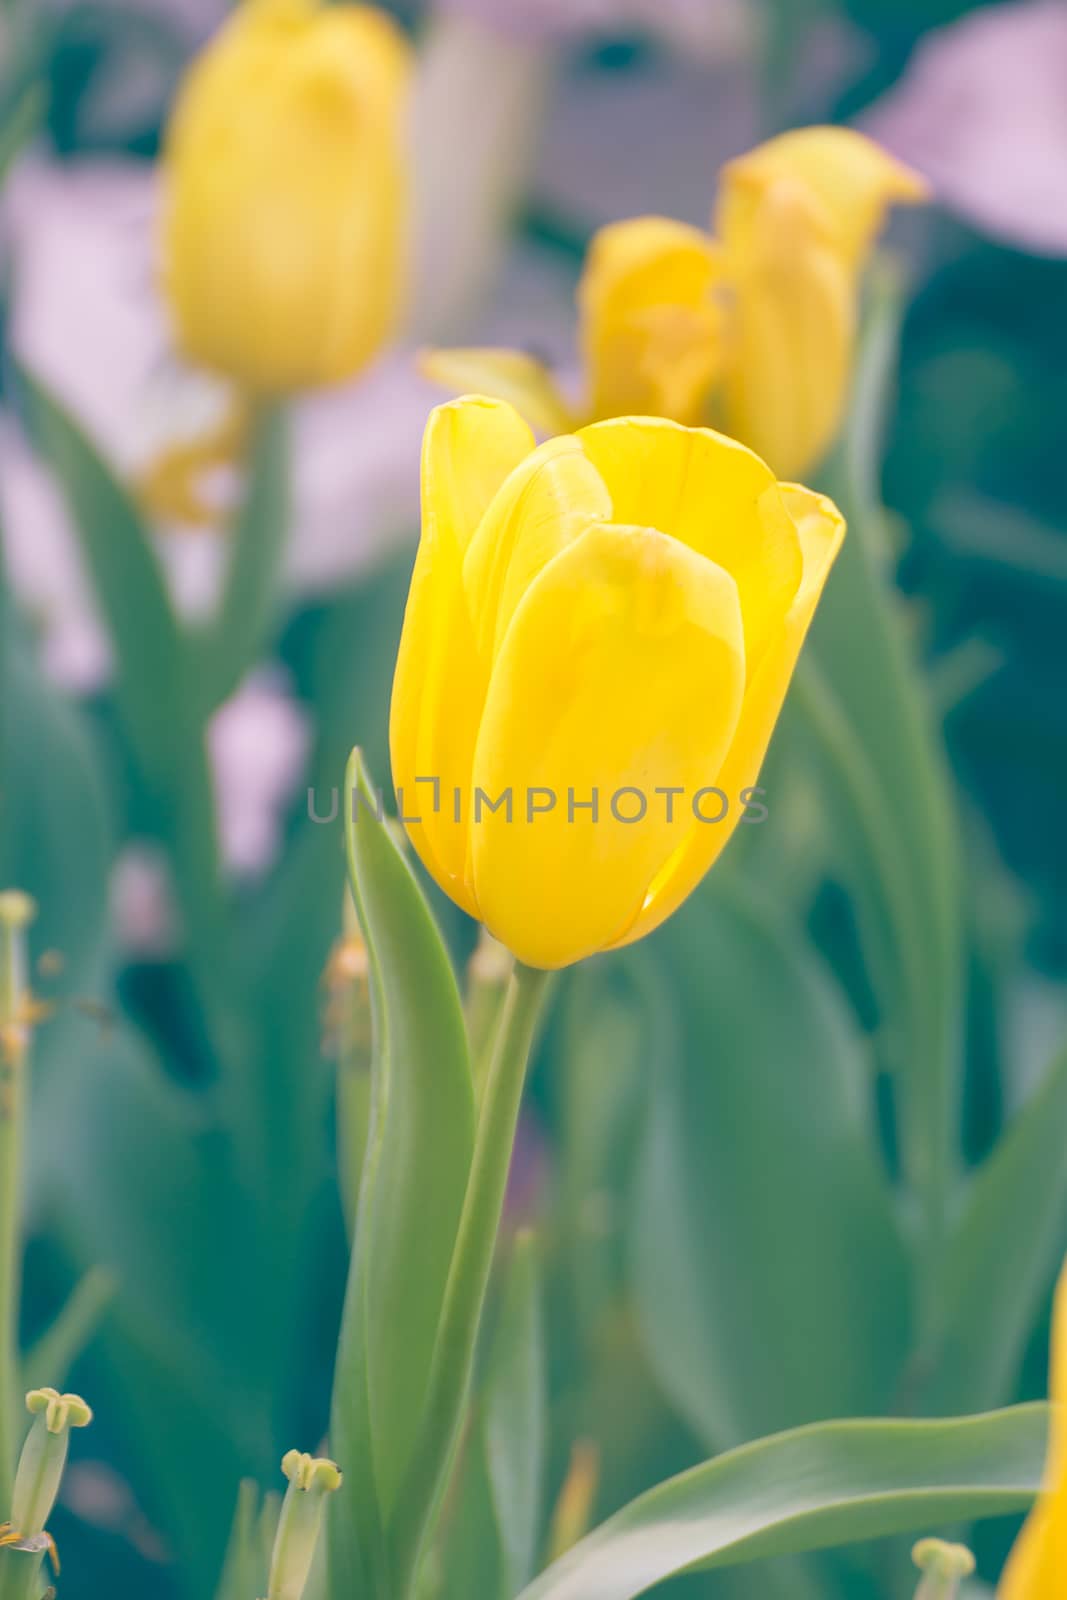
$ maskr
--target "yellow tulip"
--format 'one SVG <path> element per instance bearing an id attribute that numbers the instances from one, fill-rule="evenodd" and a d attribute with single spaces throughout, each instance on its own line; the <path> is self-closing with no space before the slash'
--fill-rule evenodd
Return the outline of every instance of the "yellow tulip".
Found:
<path id="1" fill-rule="evenodd" d="M 426 429 L 422 466 L 423 524 L 393 686 L 390 750 L 401 815 L 422 861 L 444 890 L 527 965 L 552 969 L 636 939 L 658 926 L 691 892 L 724 847 L 754 785 L 803 641 L 844 531 L 833 503 L 803 488 L 780 484 L 757 455 L 719 434 L 658 419 L 628 417 L 588 426 L 540 445 L 513 406 L 469 396 L 434 410 Z"/>
<path id="2" fill-rule="evenodd" d="M 1067 1391 L 1067 1267 L 1066 1263 L 1057 1290 L 1053 1317 L 1050 1386 L 1052 1406 L 1051 1434 L 1046 1474 L 1046 1488 L 1023 1529 L 1010 1556 L 997 1592 L 999 1600 L 1061 1600 L 1067 1583 Z"/>
<path id="3" fill-rule="evenodd" d="M 867 138 L 851 129 L 814 127 L 780 135 L 723 169 L 715 220 L 725 259 L 732 303 L 731 343 L 726 364 L 724 411 L 728 428 L 768 458 L 780 474 L 802 473 L 822 458 L 837 434 L 848 398 L 861 277 L 871 248 L 891 202 L 920 202 L 927 194 L 925 182 Z"/>
<path id="4" fill-rule="evenodd" d="M 246 0 L 193 66 L 181 91 L 165 150 L 164 280 L 182 352 L 191 359 L 260 394 L 275 395 L 347 379 L 369 360 L 393 330 L 403 297 L 408 213 L 404 132 L 410 52 L 397 28 L 384 13 L 362 6 L 326 8 L 311 0 Z"/>
<path id="5" fill-rule="evenodd" d="M 768 142 L 724 168 L 716 207 L 715 235 L 659 216 L 639 217 L 602 228 L 592 241 L 578 293 L 579 340 L 586 380 L 585 421 L 641 411 L 692 424 L 713 418 L 766 458 L 782 477 L 803 474 L 822 458 L 838 433 L 850 383 L 860 282 L 871 248 L 891 203 L 921 201 L 928 191 L 920 178 L 854 129 L 816 127 L 793 131 Z M 567 408 L 549 373 L 531 357 L 513 355 L 505 387 L 499 351 L 436 351 L 423 362 L 428 376 L 454 387 L 473 386 L 515 402 L 536 427 L 551 407 L 558 414 Z"/>

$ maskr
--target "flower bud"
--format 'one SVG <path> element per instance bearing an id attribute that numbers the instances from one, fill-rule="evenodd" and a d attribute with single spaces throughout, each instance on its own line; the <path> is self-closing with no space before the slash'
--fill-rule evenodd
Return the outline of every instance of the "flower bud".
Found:
<path id="1" fill-rule="evenodd" d="M 70 1428 L 87 1426 L 92 1419 L 91 1408 L 76 1394 L 60 1394 L 52 1387 L 29 1391 L 26 1397 L 27 1408 L 34 1418 L 23 1446 L 16 1474 L 12 1506 L 12 1522 L 26 1540 L 44 1532 L 56 1500 L 68 1453 Z"/>
<path id="2" fill-rule="evenodd" d="M 276 395 L 347 379 L 364 366 L 393 330 L 402 298 L 408 212 L 404 125 L 410 50 L 388 16 L 368 6 L 323 7 L 314 0 L 246 0 L 194 65 L 180 95 L 165 151 L 164 277 L 181 347 L 189 358 L 260 394 Z"/>

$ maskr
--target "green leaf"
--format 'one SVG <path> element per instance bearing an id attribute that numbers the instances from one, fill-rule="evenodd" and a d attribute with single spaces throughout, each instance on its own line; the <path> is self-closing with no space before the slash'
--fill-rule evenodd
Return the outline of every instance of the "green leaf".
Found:
<path id="1" fill-rule="evenodd" d="M 272 1548 L 280 1507 L 280 1497 L 275 1494 L 261 1495 L 257 1483 L 244 1479 L 239 1486 L 234 1520 L 218 1586 L 215 1592 L 215 1600 L 249 1600 L 250 1596 L 266 1594 Z"/>
<path id="2" fill-rule="evenodd" d="M 632 1222 L 632 1270 L 637 1312 L 652 1365 L 664 1390 L 708 1449 L 719 1449 L 790 1426 L 835 1416 L 876 1413 L 890 1407 L 908 1330 L 908 1283 L 904 1252 L 871 1124 L 865 1053 L 846 1009 L 801 931 L 741 887 L 716 877 L 677 914 L 650 948 L 665 987 L 664 1028 L 650 1080 L 652 1100 Z"/>
<path id="3" fill-rule="evenodd" d="M 1063 1151 L 1067 1112 L 1067 1047 L 1054 1060 L 1040 1086 L 1018 1114 L 973 1181 L 947 1256 L 942 1294 L 944 1321 L 921 1392 L 928 1408 L 949 1412 L 958 1405 L 999 1404 L 1012 1390 L 1032 1328 L 1063 1259 L 1067 1235 L 1067 1165 Z"/>
<path id="4" fill-rule="evenodd" d="M 105 1267 L 93 1266 L 82 1275 L 51 1325 L 25 1354 L 22 1365 L 22 1386 L 27 1389 L 49 1386 L 62 1389 L 73 1366 L 90 1343 L 116 1291 L 117 1282 L 113 1273 Z"/>
<path id="5" fill-rule="evenodd" d="M 1025 1509 L 1041 1486 L 1045 1457 L 1047 1408 L 1039 1405 L 949 1421 L 851 1421 L 817 1424 L 744 1446 L 655 1487 L 608 1520 L 522 1592 L 519 1600 L 632 1600 L 672 1576 L 693 1569 L 706 1570 L 933 1528 Z"/>
<path id="6" fill-rule="evenodd" d="M 206 710 L 212 710 L 231 695 L 268 642 L 278 603 L 278 585 L 290 513 L 285 416 L 279 407 L 268 407 L 255 415 L 244 498 L 232 530 L 227 574 L 219 610 L 204 640 L 203 690 Z"/>
<path id="7" fill-rule="evenodd" d="M 900 960 L 896 992 L 880 996 L 895 1042 L 893 1062 L 902 1082 L 901 1142 L 906 1174 L 916 1198 L 921 1230 L 918 1272 L 921 1291 L 920 1317 L 924 1334 L 932 1322 L 954 1184 L 957 1178 L 958 1023 L 962 977 L 960 881 L 957 839 L 946 760 L 887 573 L 883 511 L 879 495 L 880 462 L 899 339 L 900 285 L 891 265 L 881 262 L 871 276 L 871 291 L 845 434 L 837 458 L 827 471 L 827 483 L 850 527 L 811 633 L 814 655 L 870 767 L 881 808 L 894 830 L 893 862 L 882 850 L 873 866 L 895 925 L 891 949 Z"/>
<path id="8" fill-rule="evenodd" d="M 250 1200 L 238 1182 L 229 1142 L 210 1115 L 212 1101 L 179 1087 L 126 1022 L 99 1039 L 84 1021 L 67 1059 L 51 1074 L 37 1108 L 52 1164 L 46 1198 L 57 1236 L 76 1263 L 105 1267 L 117 1286 L 96 1341 L 113 1383 L 123 1436 L 136 1456 L 155 1519 L 196 1594 L 211 1593 L 225 1543 L 235 1483 L 243 1476 L 263 1477 L 278 1468 L 272 1411 L 280 1373 L 292 1358 L 292 1322 L 278 1311 L 292 1299 L 288 1284 L 279 1285 L 247 1242 L 255 1234 Z"/>
<path id="9" fill-rule="evenodd" d="M 488 1361 L 483 1400 L 483 1421 L 490 1490 L 499 1532 L 505 1576 L 505 1596 L 512 1596 L 532 1576 L 541 1532 L 545 1462 L 546 1376 L 540 1276 L 535 1237 L 525 1233 L 516 1240 L 504 1287 Z"/>
<path id="10" fill-rule="evenodd" d="M 65 961 L 64 983 L 74 988 L 96 979 L 106 928 L 109 876 L 113 849 L 112 822 L 98 762 L 82 716 L 45 680 L 12 613 L 0 597 L 0 867 L 0 886 L 18 886 L 33 896 L 41 912 L 31 937 L 34 951 L 58 950 Z"/>
<path id="11" fill-rule="evenodd" d="M 415 877 L 385 822 L 376 815 L 379 803 L 357 750 L 349 763 L 343 796 L 352 891 L 370 956 L 378 1080 L 373 1087 L 374 1103 L 335 1379 L 331 1447 L 345 1474 L 344 1487 L 330 1500 L 331 1592 L 336 1600 L 357 1591 L 356 1573 L 367 1596 L 389 1593 L 385 1543 L 402 1480 L 417 1451 L 436 1336 L 471 1163 L 474 1139 L 474 1099 L 460 997 L 449 959 Z"/>
<path id="12" fill-rule="evenodd" d="M 82 429 L 45 387 L 23 371 L 18 374 L 18 394 L 33 440 L 55 474 L 63 491 L 115 650 L 115 700 L 137 775 L 147 790 L 159 832 L 173 856 L 175 882 L 196 980 L 214 1021 L 217 1045 L 228 1006 L 225 976 L 231 963 L 218 870 L 215 808 L 192 652 L 196 642 L 182 636 L 151 535 L 133 500 Z"/>
<path id="13" fill-rule="evenodd" d="M 484 1430 L 475 1426 L 465 1440 L 456 1480 L 450 1489 L 449 1501 L 441 1520 L 442 1545 L 428 1557 L 425 1570 L 428 1578 L 425 1594 L 439 1600 L 508 1600 L 516 1592 L 503 1578 L 503 1557 L 488 1468 Z"/>
<path id="14" fill-rule="evenodd" d="M 625 1278 L 626 1206 L 648 1098 L 648 1060 L 661 1042 L 660 1026 L 671 1029 L 671 1018 L 659 1014 L 655 1002 L 662 994 L 662 986 L 642 982 L 649 968 L 640 952 L 632 959 L 582 963 L 568 978 L 560 1019 L 560 1129 L 555 1230 L 570 1266 L 567 1290 L 583 1339 L 595 1339 L 598 1322 L 619 1298 Z"/>
<path id="15" fill-rule="evenodd" d="M 76 422 L 40 382 L 21 371 L 17 388 L 33 441 L 58 479 L 72 517 L 116 654 L 116 697 L 136 756 L 150 782 L 165 783 L 173 774 L 177 758 L 173 725 L 186 722 L 184 707 L 177 703 L 182 684 L 183 644 L 150 532 L 128 492 Z"/>

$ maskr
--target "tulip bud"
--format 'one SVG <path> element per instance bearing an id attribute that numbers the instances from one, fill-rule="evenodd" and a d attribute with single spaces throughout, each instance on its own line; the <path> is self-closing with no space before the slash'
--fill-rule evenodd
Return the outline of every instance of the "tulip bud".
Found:
<path id="1" fill-rule="evenodd" d="M 394 329 L 403 293 L 408 209 L 404 129 L 409 50 L 394 23 L 383 13 L 365 6 L 323 7 L 315 0 L 246 0 L 193 66 L 179 97 L 165 152 L 164 280 L 183 354 L 260 394 L 275 395 L 348 379 L 369 360 Z"/>
<path id="2" fill-rule="evenodd" d="M 932 1538 L 928 1538 L 918 1542 L 912 1549 L 912 1558 L 915 1564 L 924 1574 L 916 1592 L 915 1600 L 955 1600 L 961 1580 L 973 1574 L 975 1567 L 974 1557 L 966 1547 Z"/>
<path id="3" fill-rule="evenodd" d="M 26 1540 L 44 1532 L 58 1493 L 68 1453 L 70 1428 L 87 1426 L 92 1419 L 91 1408 L 76 1394 L 60 1394 L 52 1388 L 43 1388 L 27 1393 L 26 1404 L 34 1419 L 23 1446 L 16 1474 L 12 1508 L 12 1522 Z"/>
<path id="4" fill-rule="evenodd" d="M 814 127 L 796 130 L 768 141 L 724 167 L 715 215 L 732 315 L 725 383 L 726 430 L 751 446 L 785 479 L 801 475 L 824 456 L 839 430 L 850 383 L 861 276 L 890 204 L 919 202 L 928 196 L 926 182 L 863 135 L 847 128 Z"/>
<path id="5" fill-rule="evenodd" d="M 291 1449 L 282 1460 L 282 1469 L 290 1483 L 280 1513 L 271 1564 L 268 1600 L 301 1600 L 314 1557 L 325 1505 L 325 1496 L 341 1487 L 342 1475 L 335 1462 Z"/>

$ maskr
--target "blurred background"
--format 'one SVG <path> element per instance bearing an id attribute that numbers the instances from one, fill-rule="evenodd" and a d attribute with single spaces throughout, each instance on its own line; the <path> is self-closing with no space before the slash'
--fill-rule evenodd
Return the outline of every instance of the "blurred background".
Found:
<path id="1" fill-rule="evenodd" d="M 5 656 L 0 879 L 32 890 L 41 905 L 38 989 L 55 1010 L 36 1038 L 24 1330 L 31 1345 L 80 1279 L 86 1343 L 69 1381 L 93 1399 L 98 1422 L 78 1443 L 57 1525 L 67 1599 L 107 1594 L 210 1595 L 241 1476 L 272 1486 L 283 1447 L 314 1448 L 324 1429 L 345 1253 L 330 1125 L 334 1070 L 322 976 L 341 923 L 337 834 L 308 826 L 308 785 L 326 801 L 356 740 L 384 784 L 388 686 L 418 525 L 418 452 L 425 414 L 443 395 L 416 372 L 422 344 L 506 344 L 575 367 L 574 292 L 587 241 L 601 223 L 652 210 L 707 226 L 720 165 L 772 133 L 809 122 L 847 122 L 866 130 L 931 180 L 934 204 L 895 219 L 888 245 L 904 266 L 906 308 L 885 450 L 886 541 L 923 713 L 943 733 L 964 870 L 958 1140 L 962 1174 L 977 1170 L 1034 1092 L 1064 1031 L 1067 954 L 1067 646 L 1063 402 L 1067 349 L 1067 7 L 1055 0 L 972 6 L 938 0 L 459 0 L 392 8 L 418 49 L 412 137 L 417 191 L 413 292 L 399 339 L 354 383 L 292 405 L 284 605 L 268 651 L 211 719 L 207 749 L 231 941 L 248 1002 L 226 1043 L 243 1065 L 234 1120 L 265 1131 L 235 1156 L 212 1097 L 220 1052 L 159 820 L 144 808 L 116 712 L 115 653 L 57 477 L 20 422 L 19 371 L 44 381 L 123 479 L 137 480 L 165 444 L 195 436 L 224 404 L 215 385 L 177 360 L 157 280 L 160 137 L 183 69 L 226 12 L 219 0 L 33 1 L 33 49 L 15 54 L 15 8 L 0 12 L 0 248 L 4 371 L 0 426 L 0 525 L 18 649 Z M 997 1360 L 929 1398 L 895 1346 L 908 1311 L 893 1252 L 827 1236 L 867 1190 L 827 1106 L 857 1088 L 881 1183 L 896 1172 L 878 1053 L 885 1030 L 853 887 L 835 860 L 832 800 L 790 760 L 801 733 L 788 718 L 769 781 L 771 820 L 738 848 L 733 878 L 747 874 L 806 931 L 811 1052 L 757 928 L 709 899 L 683 914 L 637 963 L 597 962 L 563 987 L 533 1084 L 511 1210 L 542 1228 L 553 1267 L 546 1512 L 583 1461 L 598 1512 L 715 1449 L 822 1414 L 982 1406 L 1044 1391 L 1043 1325 L 1052 1266 L 1067 1240 L 1067 1208 L 1016 1223 L 1047 1240 Z M 706 1145 L 691 1153 L 696 1190 L 676 1202 L 710 1283 L 710 1308 L 684 1304 L 641 1241 L 658 1189 L 643 1096 L 696 1071 Z M 157 517 L 153 536 L 177 611 L 193 627 L 216 603 L 234 473 L 219 471 L 206 527 Z M 911 1592 L 885 1553 L 870 1561 L 691 1584 L 694 1594 L 870 1597 Z M 704 1013 L 716 973 L 729 974 L 782 1023 L 760 1037 Z M 816 1229 L 833 1282 L 789 1288 L 792 1201 L 797 1228 Z M 814 1195 L 802 1164 L 823 1138 L 828 1187 Z M 983 1571 L 993 1577 L 1009 1530 L 984 1532 Z M 441 904 L 460 962 L 474 933 Z M 693 1371 L 676 1342 L 694 1326 Z M 848 1017 L 846 1045 L 822 1006 Z M 713 1056 L 728 1087 L 706 1089 Z"/>

